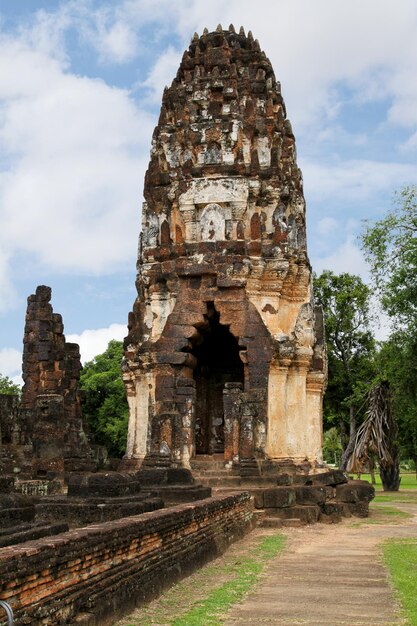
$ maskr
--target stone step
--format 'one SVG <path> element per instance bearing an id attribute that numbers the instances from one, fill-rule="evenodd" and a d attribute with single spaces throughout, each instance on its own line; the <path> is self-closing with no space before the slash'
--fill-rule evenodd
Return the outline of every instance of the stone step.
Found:
<path id="1" fill-rule="evenodd" d="M 206 460 L 191 460 L 190 464 L 192 471 L 200 471 L 213 470 L 220 471 L 224 470 L 226 471 L 231 469 L 225 467 L 225 463 L 224 459 L 213 460 L 209 460 L 205 459 Z"/>
<path id="2" fill-rule="evenodd" d="M 283 521 L 287 521 L 275 516 L 266 516 L 260 519 L 259 522 L 258 526 L 264 528 L 282 528 L 283 526 Z"/>
<path id="3" fill-rule="evenodd" d="M 264 509 L 254 509 L 253 512 L 253 518 L 255 521 L 258 526 L 266 516 L 266 510 Z"/>
<path id="4" fill-rule="evenodd" d="M 303 510 L 300 512 L 299 507 L 289 507 L 283 514 L 284 509 L 254 509 L 254 517 L 257 522 L 257 526 L 261 528 L 298 528 L 309 524 L 313 524 L 319 519 L 315 520 L 315 515 Z"/>
<path id="5" fill-rule="evenodd" d="M 263 528 L 277 528 L 300 527 L 306 525 L 307 522 L 302 520 L 297 517 L 293 517 L 283 518 L 275 513 L 271 513 L 271 509 L 255 509 L 253 512 L 253 516 L 257 526 Z"/>
<path id="6" fill-rule="evenodd" d="M 281 519 L 282 525 L 283 528 L 290 527 L 301 527 L 305 525 L 303 521 L 298 518 L 288 518 L 286 519 Z"/>
<path id="7" fill-rule="evenodd" d="M 239 476 L 227 475 L 221 475 L 205 476 L 200 474 L 199 476 L 194 477 L 205 486 L 234 487 L 241 486 L 242 482 L 241 478 Z"/>
<path id="8" fill-rule="evenodd" d="M 276 516 L 282 519 L 293 519 L 295 518 L 306 524 L 310 524 L 318 522 L 320 514 L 320 510 L 319 506 L 311 505 L 295 505 L 286 508 L 268 509 L 268 515 L 275 517 Z"/>
<path id="9" fill-rule="evenodd" d="M 224 467 L 220 469 L 212 469 L 214 468 L 206 469 L 192 469 L 193 476 L 198 478 L 202 477 L 219 476 L 240 476 L 238 471 L 233 469 L 225 468 Z"/>
<path id="10" fill-rule="evenodd" d="M 59 534 L 69 530 L 69 525 L 66 523 L 59 523 L 61 524 L 41 525 L 33 525 L 33 527 L 27 527 L 22 530 L 18 527 L 9 533 L 8 535 L 4 534 L 0 539 L 0 548 L 1 548 L 34 540 Z"/>
<path id="11" fill-rule="evenodd" d="M 276 483 L 273 478 L 257 477 L 254 476 L 250 477 L 242 477 L 235 474 L 217 473 L 210 475 L 206 475 L 202 473 L 197 473 L 193 472 L 193 475 L 196 480 L 207 486 L 219 487 L 223 487 L 226 489 L 229 487 L 238 486 L 242 489 L 249 491 L 253 490 L 257 490 L 260 488 L 271 488 L 276 487 Z"/>

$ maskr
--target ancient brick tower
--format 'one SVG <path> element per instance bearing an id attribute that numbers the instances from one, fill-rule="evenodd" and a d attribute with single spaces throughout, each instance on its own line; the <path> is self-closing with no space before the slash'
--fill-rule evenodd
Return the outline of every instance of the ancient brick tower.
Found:
<path id="1" fill-rule="evenodd" d="M 129 334 L 125 341 L 124 377 L 131 411 L 126 459 L 129 465 L 168 465 L 189 467 L 193 456 L 223 454 L 226 466 L 240 468 L 242 474 L 298 465 L 313 468 L 321 461 L 322 399 L 325 376 L 322 319 L 312 300 L 311 269 L 306 250 L 305 209 L 301 173 L 297 166 L 294 136 L 272 65 L 250 33 L 219 28 L 214 32 L 195 35 L 170 88 L 165 89 L 159 121 L 153 136 L 151 158 L 145 181 L 142 230 L 138 260 L 137 297 L 129 321 Z"/>
<path id="2" fill-rule="evenodd" d="M 62 316 L 54 312 L 50 303 L 51 295 L 51 288 L 46 286 L 38 286 L 35 294 L 29 296 L 25 324 L 22 374 L 24 383 L 19 414 L 26 430 L 24 434 L 33 445 L 32 472 L 34 477 L 61 474 L 65 471 L 93 470 L 96 466 L 92 450 L 85 434 L 85 425 L 82 414 L 79 384 L 81 365 L 79 348 L 77 344 L 67 342 L 63 333 L 64 329 Z"/>

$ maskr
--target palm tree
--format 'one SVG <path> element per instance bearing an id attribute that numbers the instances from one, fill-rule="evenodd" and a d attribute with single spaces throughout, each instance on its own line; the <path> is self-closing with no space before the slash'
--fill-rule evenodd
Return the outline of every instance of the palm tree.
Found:
<path id="1" fill-rule="evenodd" d="M 400 486 L 399 449 L 396 439 L 398 429 L 391 410 L 391 395 L 388 381 L 382 381 L 371 388 L 368 394 L 368 407 L 364 421 L 358 429 L 356 435 L 354 448 L 348 463 L 348 470 L 361 473 L 364 465 L 373 455 L 377 456 L 379 463 L 379 470 L 384 491 L 398 491 Z"/>

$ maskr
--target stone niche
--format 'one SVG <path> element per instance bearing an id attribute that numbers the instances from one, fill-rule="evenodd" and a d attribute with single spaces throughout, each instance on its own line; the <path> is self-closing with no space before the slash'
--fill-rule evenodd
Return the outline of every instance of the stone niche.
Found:
<path id="1" fill-rule="evenodd" d="M 146 174 L 136 287 L 138 294 L 129 318 L 123 370 L 130 410 L 127 452 L 122 466 L 133 468 L 151 466 L 190 468 L 198 458 L 221 460 L 225 467 L 244 474 L 275 472 L 283 468 L 318 470 L 322 463 L 322 400 L 327 375 L 322 313 L 313 300 L 310 265 L 306 251 L 305 208 L 301 172 L 297 166 L 294 136 L 271 64 L 251 34 L 220 29 L 194 37 L 171 86 L 164 91 L 159 122 L 154 132 L 150 163 Z"/>

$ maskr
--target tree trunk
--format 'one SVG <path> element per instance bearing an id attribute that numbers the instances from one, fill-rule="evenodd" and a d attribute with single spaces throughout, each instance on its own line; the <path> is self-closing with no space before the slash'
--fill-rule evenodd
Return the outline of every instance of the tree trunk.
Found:
<path id="1" fill-rule="evenodd" d="M 379 471 L 384 491 L 398 491 L 400 486 L 401 479 L 400 476 L 400 470 L 399 463 L 395 463 L 394 465 L 384 466 L 380 465 L 380 469 Z"/>
<path id="2" fill-rule="evenodd" d="M 350 428 L 349 437 L 349 442 L 346 448 L 343 453 L 340 468 L 342 471 L 346 471 L 350 458 L 353 452 L 355 447 L 356 433 L 356 418 L 354 408 L 353 406 L 350 406 L 349 413 L 349 424 Z"/>
<path id="3" fill-rule="evenodd" d="M 376 484 L 375 475 L 375 460 L 373 456 L 371 456 L 369 460 L 369 470 L 371 477 L 371 484 L 374 485 Z"/>
<path id="4" fill-rule="evenodd" d="M 339 425 L 340 429 L 340 439 L 342 450 L 342 454 L 343 454 L 346 448 L 348 443 L 347 439 L 345 423 L 343 419 L 340 419 Z M 416 470 L 417 472 L 417 468 L 416 466 Z"/>

